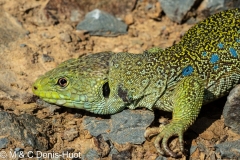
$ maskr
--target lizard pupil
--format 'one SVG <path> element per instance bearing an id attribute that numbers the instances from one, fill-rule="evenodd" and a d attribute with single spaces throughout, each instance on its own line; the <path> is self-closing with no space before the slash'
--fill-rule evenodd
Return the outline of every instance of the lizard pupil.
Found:
<path id="1" fill-rule="evenodd" d="M 57 83 L 59 86 L 64 87 L 67 85 L 67 80 L 64 78 L 60 78 Z"/>
<path id="2" fill-rule="evenodd" d="M 110 90 L 108 82 L 107 82 L 103 85 L 102 89 L 103 91 L 103 96 L 106 98 L 108 98 L 110 93 Z"/>

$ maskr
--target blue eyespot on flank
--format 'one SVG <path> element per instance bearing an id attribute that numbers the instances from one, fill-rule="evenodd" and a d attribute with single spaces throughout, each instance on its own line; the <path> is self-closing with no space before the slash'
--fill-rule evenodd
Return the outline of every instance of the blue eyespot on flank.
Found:
<path id="1" fill-rule="evenodd" d="M 229 50 L 233 57 L 236 58 L 238 55 L 237 51 L 233 48 L 231 47 L 230 46 Z"/>
<path id="2" fill-rule="evenodd" d="M 205 50 L 203 53 L 202 51 L 202 56 L 207 56 L 207 52 Z"/>
<path id="3" fill-rule="evenodd" d="M 212 68 L 215 70 L 217 70 L 219 68 L 218 65 L 216 65 Z"/>
<path id="4" fill-rule="evenodd" d="M 219 56 L 216 54 L 212 54 L 210 61 L 211 63 L 215 63 L 219 60 Z"/>
<path id="5" fill-rule="evenodd" d="M 238 42 L 239 44 L 240 40 L 239 38 L 238 38 L 236 38 L 236 42 Z"/>
<path id="6" fill-rule="evenodd" d="M 224 44 L 222 43 L 218 43 L 218 47 L 221 49 L 225 48 L 224 47 Z"/>
<path id="7" fill-rule="evenodd" d="M 192 66 L 188 66 L 186 67 L 182 70 L 182 74 L 183 76 L 187 76 L 191 74 L 191 72 L 192 74 L 194 70 Z"/>

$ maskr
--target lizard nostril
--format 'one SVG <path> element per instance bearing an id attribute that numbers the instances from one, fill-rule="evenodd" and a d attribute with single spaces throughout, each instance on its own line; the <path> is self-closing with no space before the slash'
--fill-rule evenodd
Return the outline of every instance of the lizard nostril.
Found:
<path id="1" fill-rule="evenodd" d="M 36 86 L 32 87 L 35 89 L 33 90 L 37 90 L 37 87 Z"/>

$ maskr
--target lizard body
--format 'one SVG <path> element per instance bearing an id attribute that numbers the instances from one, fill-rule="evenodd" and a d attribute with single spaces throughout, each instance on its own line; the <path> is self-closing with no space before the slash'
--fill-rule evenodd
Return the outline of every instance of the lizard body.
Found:
<path id="1" fill-rule="evenodd" d="M 163 50 L 158 48 L 151 49 L 141 54 L 120 53 L 114 54 L 110 52 L 86 56 L 87 64 L 81 58 L 70 61 L 74 64 L 66 62 L 38 79 L 33 86 L 33 92 L 41 98 L 49 102 L 69 107 L 74 107 L 87 110 L 94 113 L 101 114 L 113 114 L 127 108 L 134 109 L 140 107 L 145 107 L 151 110 L 158 109 L 173 112 L 173 117 L 171 123 L 167 124 L 158 135 L 155 141 L 155 145 L 158 151 L 162 154 L 166 153 L 176 158 L 176 154 L 169 149 L 167 145 L 168 139 L 174 135 L 178 135 L 182 152 L 183 150 L 183 134 L 186 130 L 195 120 L 199 112 L 202 105 L 225 95 L 240 81 L 240 66 L 239 62 L 240 46 L 240 9 L 235 9 L 218 13 L 208 18 L 191 28 L 183 37 L 179 43 Z M 152 135 L 152 132 L 146 132 L 146 136 Z M 104 67 L 93 67 L 95 65 Z M 89 64 L 89 68 L 85 67 Z M 160 145 L 161 140 L 162 148 Z"/>

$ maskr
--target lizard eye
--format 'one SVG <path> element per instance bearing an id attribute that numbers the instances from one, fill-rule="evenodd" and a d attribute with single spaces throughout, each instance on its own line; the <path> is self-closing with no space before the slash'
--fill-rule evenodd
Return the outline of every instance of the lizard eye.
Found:
<path id="1" fill-rule="evenodd" d="M 109 97 L 110 91 L 109 85 L 107 81 L 103 86 L 102 88 L 103 94 L 104 97 L 107 98 Z"/>
<path id="2" fill-rule="evenodd" d="M 59 78 L 57 84 L 62 87 L 65 87 L 67 85 L 67 81 L 66 78 Z"/>

